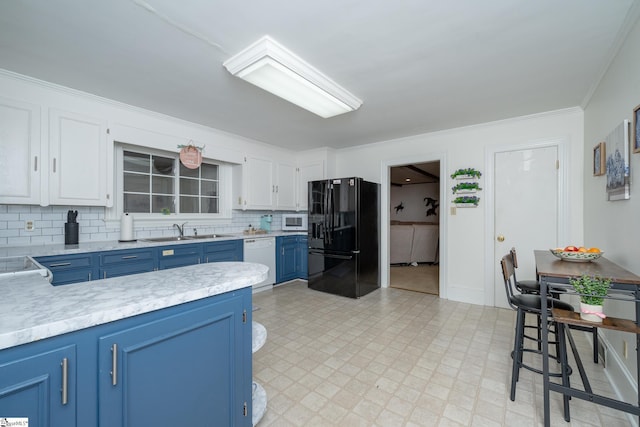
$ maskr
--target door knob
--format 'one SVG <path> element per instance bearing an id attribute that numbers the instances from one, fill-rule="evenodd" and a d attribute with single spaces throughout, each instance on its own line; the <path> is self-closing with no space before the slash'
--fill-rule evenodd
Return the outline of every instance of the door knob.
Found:
<path id="1" fill-rule="evenodd" d="M 498 235 L 497 240 L 499 242 L 503 242 L 505 239 L 506 238 L 502 235 Z"/>

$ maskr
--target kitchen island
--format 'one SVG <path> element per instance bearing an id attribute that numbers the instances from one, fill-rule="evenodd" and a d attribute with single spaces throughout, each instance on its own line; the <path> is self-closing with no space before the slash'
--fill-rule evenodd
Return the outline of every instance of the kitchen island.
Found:
<path id="1" fill-rule="evenodd" d="M 266 266 L 247 263 L 212 263 L 55 287 L 39 276 L 33 275 L 0 279 L 1 297 L 0 304 L 0 417 L 30 417 L 30 426 L 209 425 L 251 425 L 251 284 L 264 280 L 267 274 Z"/>

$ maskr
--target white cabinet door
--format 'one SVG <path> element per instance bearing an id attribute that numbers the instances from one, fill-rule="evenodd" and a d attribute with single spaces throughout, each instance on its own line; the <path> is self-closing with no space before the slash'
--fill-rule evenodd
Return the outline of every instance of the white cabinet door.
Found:
<path id="1" fill-rule="evenodd" d="M 273 163 L 270 159 L 247 156 L 244 172 L 243 180 L 246 180 L 244 187 L 245 188 L 244 209 L 258 209 L 269 210 L 273 209 L 274 204 L 275 184 L 273 178 Z"/>
<path id="2" fill-rule="evenodd" d="M 293 164 L 281 163 L 277 163 L 275 173 L 276 179 L 275 183 L 276 199 L 275 209 L 280 210 L 296 210 L 296 169 Z"/>
<path id="3" fill-rule="evenodd" d="M 40 124 L 40 106 L 4 98 L 0 98 L 0 204 L 40 204 L 40 175 L 42 166 Z"/>
<path id="4" fill-rule="evenodd" d="M 102 120 L 75 113 L 51 109 L 49 117 L 49 163 L 49 178 L 50 204 L 67 205 L 107 206 L 107 174 L 106 123 Z"/>
<path id="5" fill-rule="evenodd" d="M 324 167 L 324 162 L 321 160 L 319 161 L 302 164 L 298 167 L 297 180 L 296 184 L 297 188 L 297 203 L 296 210 L 308 210 L 308 181 L 320 180 L 325 178 Z"/>

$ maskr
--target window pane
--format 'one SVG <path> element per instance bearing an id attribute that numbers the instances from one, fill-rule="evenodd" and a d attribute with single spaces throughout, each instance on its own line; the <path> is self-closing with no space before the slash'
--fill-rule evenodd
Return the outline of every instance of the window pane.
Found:
<path id="1" fill-rule="evenodd" d="M 162 209 L 167 209 L 171 213 L 175 213 L 175 207 L 173 201 L 173 196 L 166 196 L 152 195 L 153 204 L 152 213 L 164 213 Z"/>
<path id="2" fill-rule="evenodd" d="M 168 175 L 174 175 L 174 159 L 162 157 L 154 156 L 153 159 L 153 169 L 152 174 Z"/>
<path id="3" fill-rule="evenodd" d="M 218 182 L 206 181 L 202 181 L 202 195 L 205 196 L 218 196 Z"/>
<path id="4" fill-rule="evenodd" d="M 180 213 L 199 213 L 199 199 L 196 197 L 184 196 L 180 196 Z"/>
<path id="5" fill-rule="evenodd" d="M 124 207 L 123 211 L 131 213 L 150 213 L 150 199 L 148 195 L 130 194 L 124 194 Z"/>
<path id="6" fill-rule="evenodd" d="M 149 175 L 134 174 L 124 172 L 124 192 L 132 192 L 149 193 Z"/>
<path id="7" fill-rule="evenodd" d="M 144 172 L 149 173 L 150 156 L 146 154 L 141 154 L 132 152 L 124 151 L 124 162 L 123 169 L 126 171 Z"/>
<path id="8" fill-rule="evenodd" d="M 210 179 L 217 180 L 218 178 L 218 165 L 204 164 L 204 162 L 201 166 L 201 178 L 206 179 Z"/>
<path id="9" fill-rule="evenodd" d="M 174 178 L 170 177 L 153 176 L 152 181 L 152 186 L 153 184 L 152 191 L 153 193 L 168 194 L 174 194 Z"/>
<path id="10" fill-rule="evenodd" d="M 200 213 L 219 213 L 218 206 L 218 199 L 216 198 L 207 198 L 203 197 L 202 200 L 202 212 Z"/>
<path id="11" fill-rule="evenodd" d="M 186 168 L 182 163 L 181 161 L 180 164 L 180 176 L 183 177 L 187 177 L 198 178 L 199 176 L 199 168 L 193 169 Z"/>
<path id="12" fill-rule="evenodd" d="M 199 195 L 199 181 L 194 179 L 180 179 L 180 195 Z"/>

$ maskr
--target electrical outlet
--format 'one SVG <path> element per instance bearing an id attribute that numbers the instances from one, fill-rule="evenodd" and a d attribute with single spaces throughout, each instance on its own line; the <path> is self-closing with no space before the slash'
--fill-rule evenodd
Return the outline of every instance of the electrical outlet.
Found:
<path id="1" fill-rule="evenodd" d="M 32 220 L 27 220 L 25 223 L 25 230 L 28 231 L 33 231 L 35 228 L 35 222 Z"/>

